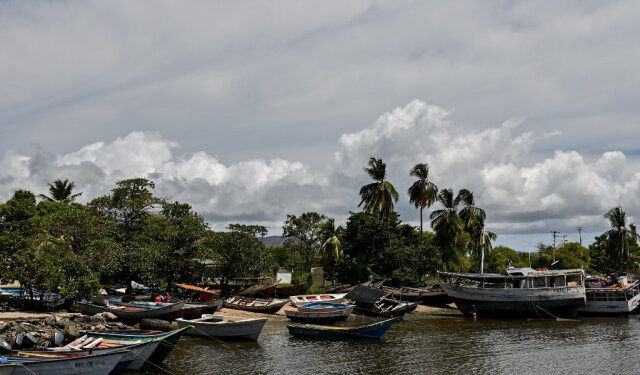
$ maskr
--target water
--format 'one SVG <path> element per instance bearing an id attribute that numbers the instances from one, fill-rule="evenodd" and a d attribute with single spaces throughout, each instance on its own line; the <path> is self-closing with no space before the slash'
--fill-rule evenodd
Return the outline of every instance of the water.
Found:
<path id="1" fill-rule="evenodd" d="M 577 321 L 529 320 L 480 320 L 476 322 L 459 316 L 450 317 L 409 314 L 406 320 L 396 323 L 380 341 L 357 340 L 335 341 L 294 338 L 289 336 L 286 329 L 287 320 L 269 321 L 257 342 L 219 342 L 195 338 L 183 337 L 165 363 L 164 369 L 175 375 L 222 374 L 410 374 L 418 373 L 441 374 L 508 374 L 591 373 L 616 374 L 636 373 L 635 357 L 640 347 L 640 316 L 613 318 L 583 318 Z M 146 374 L 168 374 L 158 369 L 147 369 Z M 367 318 L 357 317 L 358 322 L 365 322 Z"/>

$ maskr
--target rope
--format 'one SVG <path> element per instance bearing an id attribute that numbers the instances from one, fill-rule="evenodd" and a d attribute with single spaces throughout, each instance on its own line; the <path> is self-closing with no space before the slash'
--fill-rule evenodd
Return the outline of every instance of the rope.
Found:
<path id="1" fill-rule="evenodd" d="M 30 369 L 22 362 L 19 362 L 20 366 L 24 367 L 27 371 L 34 375 L 38 375 L 35 372 Z"/>

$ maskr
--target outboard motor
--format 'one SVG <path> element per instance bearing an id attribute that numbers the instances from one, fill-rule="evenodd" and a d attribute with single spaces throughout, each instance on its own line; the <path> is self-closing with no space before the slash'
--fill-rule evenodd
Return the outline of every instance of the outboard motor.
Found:
<path id="1" fill-rule="evenodd" d="M 12 339 L 11 346 L 12 348 L 16 349 L 20 349 L 24 348 L 22 346 L 24 339 L 24 335 L 23 333 L 19 333 Z"/>
<path id="2" fill-rule="evenodd" d="M 38 339 L 31 333 L 27 333 L 26 335 L 25 333 L 25 340 L 23 340 L 23 346 L 27 345 L 26 346 L 25 348 L 32 348 L 38 343 Z"/>
<path id="3" fill-rule="evenodd" d="M 51 338 L 51 346 L 56 347 L 58 347 L 62 345 L 64 341 L 64 334 L 61 332 L 56 332 Z"/>

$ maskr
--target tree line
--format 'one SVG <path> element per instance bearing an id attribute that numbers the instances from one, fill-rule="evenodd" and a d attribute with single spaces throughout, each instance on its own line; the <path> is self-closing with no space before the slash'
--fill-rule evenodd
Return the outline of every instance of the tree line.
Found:
<path id="1" fill-rule="evenodd" d="M 363 171 L 373 180 L 359 190 L 361 211 L 351 212 L 344 225 L 336 226 L 334 219 L 322 213 L 308 212 L 287 215 L 283 225 L 284 245 L 267 248 L 261 240 L 268 232 L 265 226 L 238 223 L 229 225 L 226 231 L 213 231 L 199 214 L 188 204 L 161 199 L 154 194 L 155 183 L 143 178 L 126 179 L 117 182 L 109 194 L 94 198 L 86 204 L 77 203 L 74 182 L 59 179 L 50 184 L 48 196 L 18 189 L 0 208 L 0 278 L 4 283 L 18 280 L 30 295 L 55 291 L 71 300 L 93 296 L 104 285 L 130 286 L 132 281 L 168 289 L 176 282 L 198 282 L 215 277 L 225 290 L 235 277 L 273 276 L 278 268 L 294 269 L 294 282 L 310 282 L 310 267 L 323 266 L 328 281 L 353 284 L 372 279 L 385 279 L 395 283 L 417 282 L 433 276 L 436 270 L 503 272 L 507 266 L 531 266 L 535 268 L 570 268 L 583 267 L 592 272 L 637 272 L 640 264 L 640 249 L 635 225 L 629 223 L 622 207 L 614 207 L 604 215 L 612 228 L 600 236 L 587 248 L 573 242 L 556 248 L 539 242 L 535 253 L 519 252 L 504 246 L 492 247 L 497 235 L 486 228 L 487 216 L 485 210 L 477 206 L 472 192 L 464 187 L 456 192 L 451 188 L 440 189 L 429 178 L 428 163 L 417 163 L 407 174 L 415 179 L 407 192 L 409 202 L 419 210 L 420 224 L 418 228 L 404 223 L 394 208 L 401 196 L 387 177 L 386 165 L 381 159 L 372 157 Z M 431 231 L 424 230 L 423 219 L 424 211 L 433 208 L 429 215 Z"/>

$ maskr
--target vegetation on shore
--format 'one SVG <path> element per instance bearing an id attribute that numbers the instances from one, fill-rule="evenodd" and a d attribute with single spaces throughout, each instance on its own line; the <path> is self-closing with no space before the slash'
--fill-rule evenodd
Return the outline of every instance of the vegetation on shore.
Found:
<path id="1" fill-rule="evenodd" d="M 0 279 L 4 282 L 19 281 L 31 295 L 54 291 L 71 300 L 94 296 L 101 285 L 131 285 L 130 280 L 167 289 L 175 282 L 200 282 L 203 278 L 218 278 L 224 289 L 236 278 L 273 275 L 278 268 L 294 269 L 294 282 L 310 282 L 310 267 L 323 266 L 328 281 L 353 284 L 374 278 L 399 283 L 420 281 L 439 270 L 479 272 L 483 253 L 485 272 L 503 272 L 507 266 L 530 266 L 538 268 L 555 268 L 583 267 L 592 272 L 637 272 L 640 259 L 640 248 L 637 242 L 638 234 L 621 207 L 615 207 L 604 215 L 612 227 L 587 248 L 577 243 L 567 243 L 556 249 L 540 242 L 536 253 L 522 253 L 504 246 L 492 247 L 497 235 L 486 228 L 487 213 L 476 205 L 473 193 L 467 189 L 438 188 L 429 178 L 429 166 L 425 163 L 416 164 L 408 173 L 415 180 L 408 191 L 408 199 L 419 210 L 420 228 L 404 224 L 393 206 L 401 197 L 387 177 L 386 165 L 381 159 L 371 158 L 364 170 L 374 181 L 360 188 L 360 212 L 351 212 L 345 224 L 337 227 L 333 218 L 314 212 L 287 215 L 283 226 L 284 246 L 266 248 L 260 239 L 267 234 L 267 228 L 257 225 L 231 224 L 226 232 L 212 231 L 202 217 L 187 204 L 167 201 L 154 195 L 155 183 L 142 177 L 118 181 L 109 194 L 94 198 L 86 204 L 76 203 L 75 183 L 65 180 L 57 180 L 50 184 L 48 196 L 18 189 L 9 200 L 0 205 Z M 436 205 L 429 215 L 432 232 L 423 229 L 423 211 Z"/>

